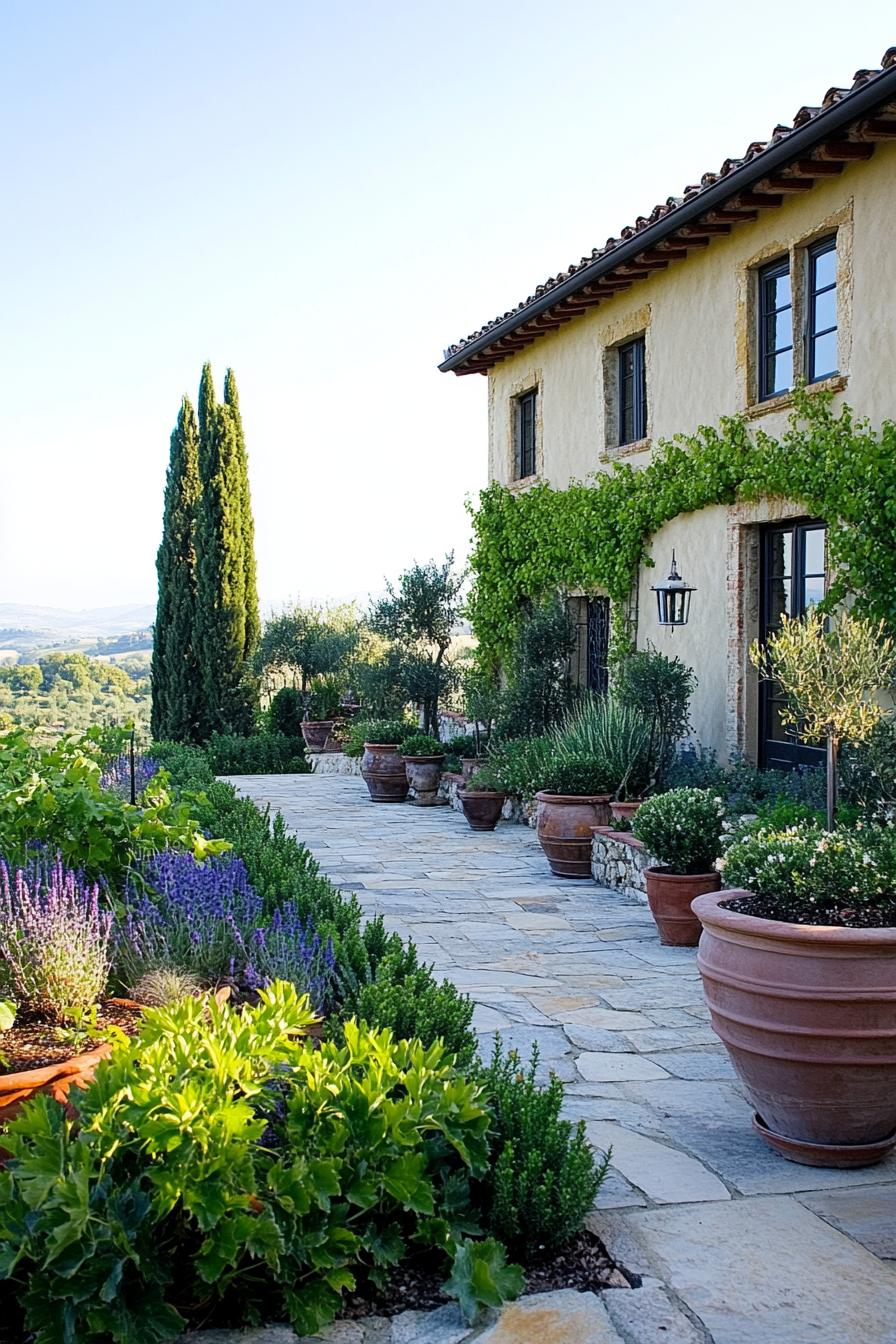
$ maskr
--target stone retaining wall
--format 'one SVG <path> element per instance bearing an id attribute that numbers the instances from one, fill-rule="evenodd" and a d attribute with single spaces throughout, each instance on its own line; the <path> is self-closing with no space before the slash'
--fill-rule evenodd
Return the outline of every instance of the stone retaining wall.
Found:
<path id="1" fill-rule="evenodd" d="M 342 752 L 326 752 L 322 753 L 308 753 L 312 772 L 321 775 L 348 775 L 360 776 L 361 763 L 360 758 L 351 757 Z"/>
<path id="2" fill-rule="evenodd" d="M 592 843 L 592 873 L 596 882 L 603 887 L 619 890 L 646 904 L 646 881 L 644 875 L 645 869 L 656 864 L 656 860 L 630 832 L 615 832 L 608 827 L 595 830 Z"/>

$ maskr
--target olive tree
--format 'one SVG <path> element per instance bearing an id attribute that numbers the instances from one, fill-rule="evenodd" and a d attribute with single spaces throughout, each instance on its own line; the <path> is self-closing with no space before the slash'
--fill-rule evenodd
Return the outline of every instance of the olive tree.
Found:
<path id="1" fill-rule="evenodd" d="M 837 803 L 837 765 L 841 743 L 863 743 L 887 711 L 876 697 L 881 690 L 890 688 L 896 676 L 896 646 L 886 632 L 884 623 L 876 624 L 842 611 L 831 622 L 815 607 L 802 619 L 783 618 L 780 629 L 770 636 L 764 647 L 755 641 L 750 650 L 751 661 L 764 679 L 777 682 L 787 699 L 781 719 L 806 739 L 826 742 L 827 751 L 827 826 L 833 829 Z"/>

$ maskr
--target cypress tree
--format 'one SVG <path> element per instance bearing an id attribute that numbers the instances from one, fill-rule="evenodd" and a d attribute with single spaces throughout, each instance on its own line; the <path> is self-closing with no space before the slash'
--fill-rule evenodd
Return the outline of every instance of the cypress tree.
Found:
<path id="1" fill-rule="evenodd" d="M 191 403 L 184 397 L 171 439 L 165 494 L 162 539 L 157 555 L 158 599 L 153 645 L 151 726 L 154 737 L 183 741 L 195 740 L 199 726 L 201 693 L 198 662 L 194 639 L 196 617 L 196 523 L 200 489 L 197 420 Z"/>
<path id="2" fill-rule="evenodd" d="M 253 519 L 248 472 L 248 459 L 235 376 L 232 369 L 228 369 L 225 376 L 224 389 L 224 404 L 230 411 L 233 419 L 237 445 L 237 457 L 239 480 L 243 554 L 243 581 L 245 608 L 245 635 L 244 658 L 247 662 L 253 657 L 258 646 L 261 630 L 257 590 L 257 581 Z"/>
<path id="3" fill-rule="evenodd" d="M 214 731 L 247 731 L 251 726 L 251 699 L 245 686 L 246 609 L 242 521 L 242 496 L 237 435 L 233 414 L 227 406 L 215 406 L 209 366 L 205 366 L 200 392 L 200 448 L 199 461 L 201 492 L 197 522 L 197 641 L 201 671 L 202 709 L 200 720 L 201 735 L 204 740 Z"/>

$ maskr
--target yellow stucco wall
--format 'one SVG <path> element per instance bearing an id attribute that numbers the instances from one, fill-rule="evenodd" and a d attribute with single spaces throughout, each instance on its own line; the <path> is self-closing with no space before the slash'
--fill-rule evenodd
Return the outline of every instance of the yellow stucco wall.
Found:
<path id="1" fill-rule="evenodd" d="M 878 145 L 872 160 L 847 167 L 843 173 L 745 224 L 580 317 L 495 367 L 489 375 L 489 446 L 491 478 L 512 485 L 511 399 L 531 386 L 539 387 L 538 476 L 558 488 L 612 467 L 613 447 L 607 443 L 604 374 L 607 347 L 646 330 L 649 442 L 628 459 L 637 465 L 646 461 L 651 441 L 717 422 L 722 415 L 744 410 L 773 435 L 786 427 L 789 398 L 756 408 L 752 391 L 755 323 L 751 284 L 752 266 L 838 228 L 838 308 L 840 377 L 831 381 L 838 401 L 844 399 L 875 424 L 896 414 L 896 145 Z M 738 509 L 712 508 L 673 520 L 654 537 L 649 550 L 657 568 L 643 568 L 639 583 L 637 640 L 681 656 L 698 674 L 700 686 L 692 707 L 696 736 L 725 758 L 734 747 L 752 754 L 755 745 L 754 700 L 744 645 L 754 613 L 746 612 L 746 634 L 732 629 L 736 604 L 751 598 L 737 593 L 732 568 L 738 561 L 737 528 L 798 510 L 782 501 L 770 501 L 744 517 Z M 667 572 L 673 544 L 684 576 L 697 587 L 689 627 L 672 635 L 658 627 L 650 585 Z"/>

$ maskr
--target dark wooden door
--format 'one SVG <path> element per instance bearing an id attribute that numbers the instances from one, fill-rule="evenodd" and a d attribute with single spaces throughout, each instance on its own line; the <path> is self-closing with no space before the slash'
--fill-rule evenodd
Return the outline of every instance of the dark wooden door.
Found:
<path id="1" fill-rule="evenodd" d="M 760 636 L 762 640 L 779 627 L 782 616 L 801 617 L 824 597 L 826 586 L 826 529 L 824 523 L 813 520 L 772 525 L 765 529 L 762 541 L 760 624 Z M 760 693 L 759 763 L 763 766 L 784 769 L 824 764 L 824 748 L 808 745 L 792 730 L 786 729 L 781 719 L 785 701 L 777 682 L 762 682 Z"/>

